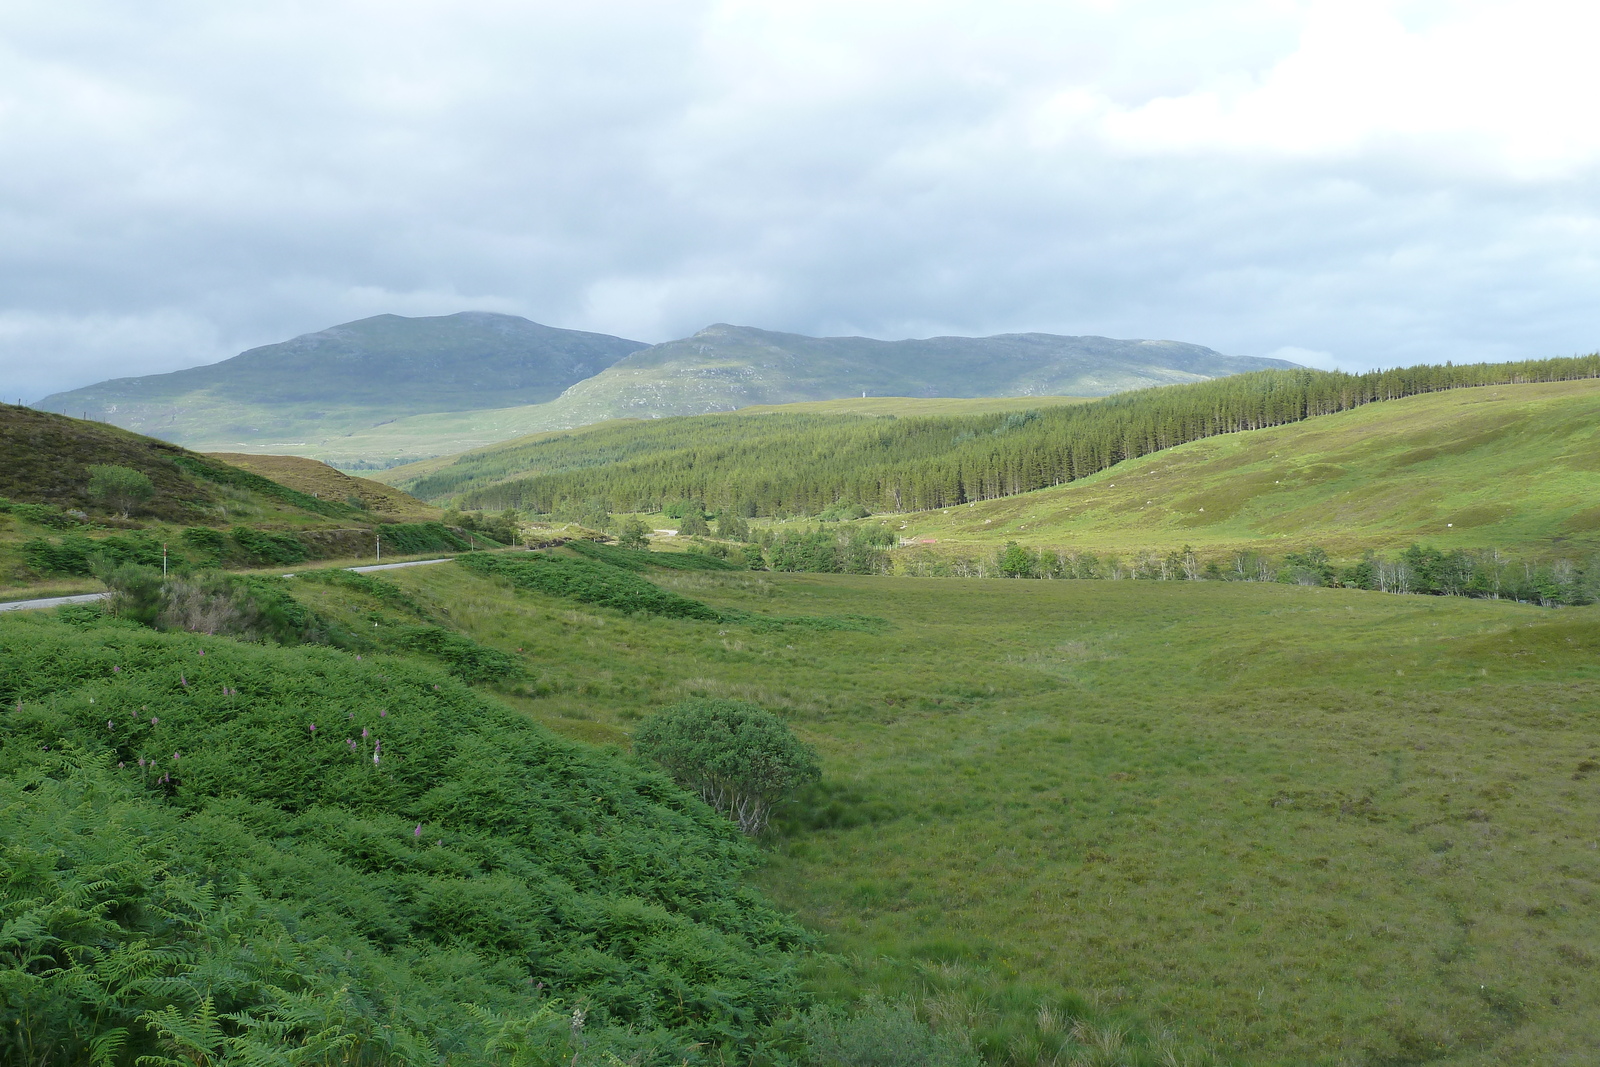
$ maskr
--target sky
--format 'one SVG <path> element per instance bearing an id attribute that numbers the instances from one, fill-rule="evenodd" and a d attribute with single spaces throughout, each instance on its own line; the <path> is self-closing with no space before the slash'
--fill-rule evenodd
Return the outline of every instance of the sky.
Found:
<path id="1" fill-rule="evenodd" d="M 1570 355 L 1600 349 L 1600 133 L 1592 71 L 1600 4 L 1567 2 L 1199 0 L 866 0 L 299 2 L 0 0 L 0 397 L 29 399 L 115 377 L 171 371 L 372 314 L 431 315 L 485 309 L 657 343 L 720 321 L 802 333 L 900 337 L 1033 331 L 1172 339 L 1339 369 Z"/>

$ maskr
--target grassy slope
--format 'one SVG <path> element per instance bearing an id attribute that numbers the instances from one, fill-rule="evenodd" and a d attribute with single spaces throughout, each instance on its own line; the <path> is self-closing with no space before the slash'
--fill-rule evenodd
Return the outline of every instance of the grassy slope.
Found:
<path id="1" fill-rule="evenodd" d="M 247 485 L 233 485 L 198 477 L 173 461 L 187 457 L 217 465 L 219 460 L 103 423 L 73 419 L 21 407 L 0 404 L 0 495 L 20 503 L 43 503 L 87 512 L 93 528 L 60 529 L 34 523 L 21 513 L 0 514 L 0 600 L 95 591 L 104 588 L 96 580 L 53 577 L 42 582 L 24 567 L 20 546 L 29 540 L 79 534 L 95 539 L 116 534 L 178 543 L 183 527 L 241 525 L 349 540 L 353 555 L 370 550 L 370 541 L 358 533 L 377 517 L 346 505 L 344 491 L 322 502 L 301 499 L 324 510 L 310 511 L 288 498 Z M 88 467 L 95 464 L 127 465 L 148 475 L 157 494 L 125 522 L 96 507 L 87 495 Z M 284 492 L 318 494 L 315 485 L 298 486 L 276 476 L 280 471 L 257 469 L 246 472 L 287 487 Z M 440 513 L 416 501 L 412 513 L 376 513 L 409 521 L 434 521 Z M 385 487 L 366 482 L 372 495 L 403 495 Z M 348 563 L 371 562 L 371 558 L 351 558 Z"/>
<path id="2" fill-rule="evenodd" d="M 144 436 L 104 423 L 74 419 L 13 405 L 0 405 L 0 495 L 17 502 L 46 504 L 89 513 L 91 520 L 110 520 L 110 514 L 89 497 L 90 466 L 103 464 L 129 467 L 145 474 L 152 482 L 155 494 L 136 509 L 134 519 L 179 524 L 222 524 L 243 518 L 276 525 L 324 525 L 346 521 L 360 513 L 342 501 L 317 501 L 296 490 L 162 440 Z M 205 478 L 194 473 L 197 464 L 214 472 Z"/>
<path id="3" fill-rule="evenodd" d="M 1102 551 L 1165 550 L 1189 543 L 1202 550 L 1320 543 L 1333 552 L 1358 555 L 1363 547 L 1387 548 L 1422 540 L 1443 547 L 1521 546 L 1554 551 L 1588 551 L 1600 541 L 1600 381 L 1467 388 L 1391 401 L 1285 426 L 1206 439 L 1150 455 L 1069 485 L 906 518 L 905 537 L 935 538 L 943 548 L 995 545 L 1010 541 Z"/>
<path id="4" fill-rule="evenodd" d="M 410 522 L 439 521 L 441 511 L 395 488 L 368 479 L 350 476 L 318 461 L 297 456 L 280 456 L 233 453 L 209 453 L 213 457 L 231 465 L 260 474 L 279 483 L 325 500 L 344 501 L 352 497 L 359 498 L 367 509 L 384 516 Z"/>
<path id="5" fill-rule="evenodd" d="M 563 732 L 596 741 L 623 740 L 640 709 L 695 693 L 751 698 L 785 712 L 822 752 L 835 808 L 866 822 L 794 833 L 780 847 L 762 881 L 825 933 L 844 961 L 817 977 L 823 988 L 939 988 L 932 1010 L 969 1017 L 1023 1054 L 1037 1036 L 1037 994 L 996 989 L 1080 990 L 1231 1054 L 1228 1061 L 1254 1064 L 1561 1063 L 1600 1040 L 1600 944 L 1589 916 L 1600 885 L 1592 828 L 1600 812 L 1592 707 L 1600 693 L 1600 611 L 1278 586 L 1211 583 L 1009 582 L 816 576 L 678 575 L 659 583 L 716 605 L 791 614 L 866 612 L 892 621 L 889 633 L 753 633 L 724 625 L 626 617 L 500 587 L 446 566 L 395 573 L 393 580 L 439 607 L 476 639 L 524 655 L 536 677 L 512 702 Z"/>

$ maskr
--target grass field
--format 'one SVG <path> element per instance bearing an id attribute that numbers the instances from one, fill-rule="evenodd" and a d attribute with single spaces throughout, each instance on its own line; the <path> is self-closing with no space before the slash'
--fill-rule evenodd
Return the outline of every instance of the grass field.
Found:
<path id="1" fill-rule="evenodd" d="M 1050 1063 L 1072 1004 L 1093 1008 L 1100 1027 L 1079 1033 L 1103 1063 L 1220 1062 L 1248 1064 L 1580 1064 L 1600 1046 L 1600 938 L 1591 919 L 1600 888 L 1600 743 L 1593 727 L 1600 693 L 1600 609 L 1543 610 L 1514 604 L 1259 584 L 981 581 L 800 575 L 676 574 L 657 583 L 715 606 L 784 616 L 866 614 L 887 620 L 885 632 L 758 631 L 747 626 L 632 617 L 507 588 L 447 565 L 395 572 L 389 578 L 479 641 L 522 655 L 531 672 L 504 699 L 572 737 L 623 744 L 641 711 L 691 694 L 744 697 L 781 711 L 824 754 L 825 784 L 778 838 L 761 883 L 825 935 L 835 958 L 816 965 L 811 980 L 824 995 L 845 998 L 874 989 L 915 993 L 929 1016 L 971 1024 L 996 1062 Z M 348 596 L 334 587 L 306 585 L 296 596 Z"/>
<path id="2" fill-rule="evenodd" d="M 1336 555 L 1357 556 L 1366 548 L 1386 550 L 1421 541 L 1444 547 L 1511 547 L 1551 554 L 1587 555 L 1600 543 L 1600 381 L 1583 381 L 1462 389 L 1395 400 L 1278 427 L 1210 438 L 1152 454 L 1065 486 L 905 518 L 905 536 L 936 539 L 944 549 L 1009 541 L 1111 552 L 1176 548 L 1186 543 L 1214 552 L 1320 544 Z"/>

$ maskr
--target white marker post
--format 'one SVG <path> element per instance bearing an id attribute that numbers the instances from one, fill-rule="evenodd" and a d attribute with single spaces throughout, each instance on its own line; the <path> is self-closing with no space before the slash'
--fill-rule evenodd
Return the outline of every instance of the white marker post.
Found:
<path id="1" fill-rule="evenodd" d="M 376 554 L 376 561 L 381 563 L 381 533 L 375 532 Z"/>
<path id="2" fill-rule="evenodd" d="M 168 544 L 164 541 L 162 547 L 163 552 L 162 559 L 162 569 L 163 577 L 166 577 L 168 572 Z"/>

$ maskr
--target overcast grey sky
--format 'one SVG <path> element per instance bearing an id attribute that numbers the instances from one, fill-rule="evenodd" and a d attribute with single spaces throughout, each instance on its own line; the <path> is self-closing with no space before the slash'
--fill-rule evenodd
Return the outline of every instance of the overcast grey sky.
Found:
<path id="1" fill-rule="evenodd" d="M 1600 23 L 1594 3 L 1235 0 L 654 2 L 105 2 L 0 0 L 0 391 L 29 399 L 110 377 L 173 370 L 381 311 L 417 316 L 483 308 L 655 342 L 722 321 L 807 333 L 897 337 L 1027 331 L 1180 339 L 1226 351 L 1347 367 L 1564 355 L 1600 348 L 1600 131 L 1591 72 Z"/>

